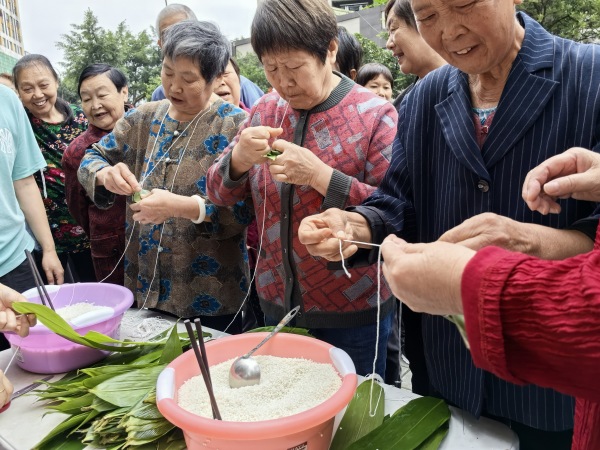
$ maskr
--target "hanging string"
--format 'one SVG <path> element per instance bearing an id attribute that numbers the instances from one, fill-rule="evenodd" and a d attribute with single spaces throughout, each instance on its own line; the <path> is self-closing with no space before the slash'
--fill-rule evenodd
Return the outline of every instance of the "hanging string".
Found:
<path id="1" fill-rule="evenodd" d="M 20 346 L 16 346 L 16 348 L 9 362 L 4 371 L 4 375 L 6 376 L 6 374 L 11 366 L 16 356 L 20 350 L 21 347 Z"/>
<path id="2" fill-rule="evenodd" d="M 231 322 L 226 327 L 223 332 L 226 332 L 235 322 L 238 316 L 241 312 L 245 304 L 251 293 L 253 283 L 255 279 L 262 249 L 264 232 L 265 227 L 266 209 L 267 187 L 267 181 L 266 172 L 268 169 L 268 165 L 266 161 L 263 165 L 264 179 L 263 215 L 263 218 L 260 232 L 259 245 L 254 269 L 248 288 L 247 292 Z M 289 106 L 289 102 L 288 101 L 278 128 L 282 128 L 283 122 L 285 119 Z"/>

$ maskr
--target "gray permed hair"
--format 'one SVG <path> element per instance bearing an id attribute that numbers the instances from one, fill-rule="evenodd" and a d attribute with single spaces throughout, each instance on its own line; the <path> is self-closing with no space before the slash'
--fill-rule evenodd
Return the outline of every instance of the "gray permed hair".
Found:
<path id="1" fill-rule="evenodd" d="M 165 33 L 165 39 L 162 49 L 163 58 L 168 58 L 173 61 L 180 57 L 188 58 L 196 64 L 202 76 L 208 84 L 224 72 L 231 56 L 231 47 L 229 42 L 216 25 L 210 22 L 191 20 L 186 20 L 168 27 Z"/>
<path id="2" fill-rule="evenodd" d="M 173 16 L 183 14 L 187 19 L 198 20 L 195 14 L 188 6 L 181 4 L 170 4 L 164 8 L 160 11 L 156 20 L 156 25 L 155 32 L 160 35 L 160 23 L 167 18 Z"/>

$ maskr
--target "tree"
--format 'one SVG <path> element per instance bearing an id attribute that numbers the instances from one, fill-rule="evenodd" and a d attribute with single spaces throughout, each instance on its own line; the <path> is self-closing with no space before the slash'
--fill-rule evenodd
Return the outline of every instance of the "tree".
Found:
<path id="1" fill-rule="evenodd" d="M 547 30 L 551 33 L 559 36 L 577 41 L 591 42 L 600 39 L 600 0 L 528 0 L 518 7 L 537 21 Z"/>
<path id="2" fill-rule="evenodd" d="M 105 63 L 118 68 L 126 74 L 129 82 L 129 95 L 131 103 L 136 104 L 145 99 L 150 100 L 149 93 L 157 86 L 156 81 L 159 76 L 161 63 L 160 52 L 149 33 L 145 30 L 136 35 L 130 32 L 124 21 L 120 23 L 115 31 L 106 30 L 98 25 L 98 20 L 89 8 L 84 14 L 84 21 L 80 24 L 71 24 L 71 33 L 61 35 L 62 40 L 55 45 L 63 51 L 65 63 L 61 63 L 64 69 L 61 91 L 61 95 L 68 101 L 78 101 L 77 84 L 80 73 L 88 65 L 94 63 Z M 150 83 L 154 83 L 151 90 Z"/>
<path id="3" fill-rule="evenodd" d="M 399 92 L 403 90 L 412 83 L 414 77 L 405 75 L 401 72 L 397 61 L 389 50 L 380 48 L 374 42 L 357 33 L 355 35 L 362 46 L 363 52 L 363 64 L 372 62 L 384 64 L 391 72 L 394 79 L 394 90 L 393 97 L 397 96 Z"/>
<path id="4" fill-rule="evenodd" d="M 235 59 L 240 69 L 240 73 L 260 87 L 264 92 L 268 92 L 272 88 L 266 78 L 263 67 L 257 55 L 253 52 L 248 52 Z"/>

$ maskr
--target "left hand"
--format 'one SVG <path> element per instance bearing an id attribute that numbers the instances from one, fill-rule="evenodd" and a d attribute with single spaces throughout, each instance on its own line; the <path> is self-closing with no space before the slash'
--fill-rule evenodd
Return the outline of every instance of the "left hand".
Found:
<path id="1" fill-rule="evenodd" d="M 275 181 L 284 182 L 299 185 L 307 185 L 316 188 L 319 178 L 328 175 L 330 180 L 333 170 L 319 159 L 316 155 L 309 150 L 284 140 L 277 140 L 272 143 L 272 148 L 281 152 L 274 161 L 269 161 L 270 171 Z"/>
<path id="2" fill-rule="evenodd" d="M 459 244 L 474 250 L 478 250 L 491 245 L 497 246 L 508 250 L 530 254 L 533 247 L 535 234 L 527 230 L 528 224 L 524 224 L 500 215 L 492 213 L 482 213 L 466 220 L 461 224 L 444 233 L 439 239 L 439 241 Z"/>
<path id="3" fill-rule="evenodd" d="M 9 331 L 14 331 L 20 336 L 24 337 L 28 335 L 30 326 L 34 326 L 36 323 L 36 316 L 33 314 L 29 314 L 17 315 L 12 308 L 12 304 L 16 302 L 27 301 L 25 297 L 16 291 L 0 283 L 0 332 Z"/>
<path id="4" fill-rule="evenodd" d="M 143 224 L 161 224 L 167 219 L 176 216 L 173 209 L 176 202 L 176 195 L 168 191 L 161 189 L 152 189 L 150 193 L 140 201 L 136 203 L 132 203 L 130 207 L 134 212 L 133 219 Z"/>
<path id="5" fill-rule="evenodd" d="M 52 285 L 56 284 L 57 285 L 63 284 L 64 280 L 64 270 L 61 263 L 55 250 L 43 250 L 42 257 L 42 267 L 44 271 L 49 284 Z"/>
<path id="6" fill-rule="evenodd" d="M 13 393 L 14 389 L 11 383 L 0 369 L 0 408 L 9 402 Z"/>
<path id="7" fill-rule="evenodd" d="M 414 311 L 438 315 L 459 314 L 463 313 L 461 294 L 461 285 L 463 272 L 470 259 L 475 255 L 475 251 L 459 245 L 437 242 L 426 244 L 409 244 L 394 235 L 390 235 L 382 243 L 382 254 L 384 261 L 382 268 L 385 277 L 394 295 Z"/>

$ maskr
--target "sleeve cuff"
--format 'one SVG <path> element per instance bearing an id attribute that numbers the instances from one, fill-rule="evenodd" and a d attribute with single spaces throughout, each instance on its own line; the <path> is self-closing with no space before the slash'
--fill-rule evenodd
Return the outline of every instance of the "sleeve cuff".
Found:
<path id="1" fill-rule="evenodd" d="M 337 208 L 342 209 L 346 206 L 348 199 L 352 183 L 352 178 L 334 169 L 331 180 L 329 184 L 325 198 L 321 207 L 321 211 L 324 211 L 330 208 Z"/>

